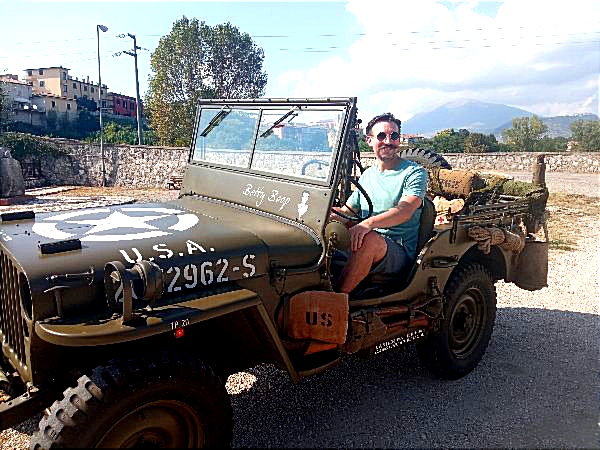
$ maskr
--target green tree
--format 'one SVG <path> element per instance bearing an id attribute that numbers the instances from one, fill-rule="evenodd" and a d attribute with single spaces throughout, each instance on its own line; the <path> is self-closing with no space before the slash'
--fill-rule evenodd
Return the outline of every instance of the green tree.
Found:
<path id="1" fill-rule="evenodd" d="M 264 56 L 263 50 L 254 43 L 249 34 L 240 32 L 238 28 L 228 23 L 215 26 L 207 30 L 206 39 L 208 46 L 206 65 L 207 73 L 205 77 L 212 80 L 209 87 L 214 92 L 215 98 L 251 98 L 258 97 L 264 93 L 264 89 L 267 83 L 267 74 L 262 71 Z"/>
<path id="2" fill-rule="evenodd" d="M 463 153 L 465 140 L 470 133 L 465 129 L 461 129 L 457 132 L 452 128 L 438 132 L 433 138 L 433 149 L 438 153 Z"/>
<path id="3" fill-rule="evenodd" d="M 366 138 L 364 132 L 363 133 L 362 131 L 358 133 L 357 138 L 359 150 L 359 152 L 371 152 L 372 150 L 369 146 L 366 141 Z"/>
<path id="4" fill-rule="evenodd" d="M 94 115 L 88 110 L 83 109 L 78 111 L 78 115 L 76 121 L 75 128 L 76 128 L 80 138 L 85 138 L 91 134 L 99 130 L 99 121 L 98 117 Z"/>
<path id="5" fill-rule="evenodd" d="M 185 17 L 175 22 L 170 33 L 160 39 L 158 46 L 151 56 L 151 67 L 153 72 L 149 80 L 149 89 L 146 100 L 147 110 L 151 126 L 156 132 L 161 144 L 185 146 L 189 145 L 193 133 L 196 105 L 200 98 L 229 98 L 258 97 L 263 94 L 267 81 L 267 74 L 261 70 L 264 57 L 263 50 L 255 45 L 250 36 L 228 23 L 212 27 L 196 19 L 189 19 Z"/>
<path id="6" fill-rule="evenodd" d="M 577 120 L 571 124 L 572 139 L 577 142 L 574 150 L 581 151 L 596 152 L 600 151 L 600 121 L 593 121 Z"/>
<path id="7" fill-rule="evenodd" d="M 558 137 L 552 138 L 548 137 L 544 137 L 537 143 L 536 147 L 536 151 L 541 152 L 560 152 L 566 150 L 567 143 L 569 139 L 564 137 Z"/>
<path id="8" fill-rule="evenodd" d="M 6 89 L 4 83 L 0 82 L 0 131 L 5 130 L 10 122 L 10 103 Z"/>
<path id="9" fill-rule="evenodd" d="M 77 110 L 80 111 L 84 110 L 85 111 L 97 111 L 98 109 L 97 104 L 95 100 L 87 97 L 78 97 L 76 101 L 77 105 Z"/>
<path id="10" fill-rule="evenodd" d="M 526 117 L 514 118 L 512 121 L 512 128 L 503 131 L 502 134 L 509 147 L 514 151 L 520 151 L 531 152 L 536 150 L 536 147 L 544 136 L 548 129 L 546 125 L 535 114 L 531 117 Z"/>
<path id="11" fill-rule="evenodd" d="M 47 112 L 47 128 L 51 136 L 58 128 L 58 115 L 56 111 L 52 110 L 51 110 Z"/>
<path id="12" fill-rule="evenodd" d="M 487 135 L 480 133 L 471 133 L 464 139 L 464 153 L 481 153 L 494 152 L 499 151 L 499 146 L 496 137 L 492 134 Z"/>

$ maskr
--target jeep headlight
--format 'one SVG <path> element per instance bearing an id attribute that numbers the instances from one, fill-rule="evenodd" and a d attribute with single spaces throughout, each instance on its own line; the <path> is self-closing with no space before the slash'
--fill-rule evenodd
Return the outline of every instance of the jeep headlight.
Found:
<path id="1" fill-rule="evenodd" d="M 105 293 L 108 305 L 113 311 L 118 312 L 122 303 L 122 307 L 123 323 L 128 322 L 136 318 L 133 312 L 133 299 L 147 301 L 149 306 L 152 307 L 157 299 L 162 296 L 164 289 L 164 277 L 161 268 L 155 263 L 146 260 L 142 260 L 135 263 L 131 269 L 126 269 L 123 263 L 119 261 L 113 261 L 106 264 L 104 270 L 104 281 Z"/>

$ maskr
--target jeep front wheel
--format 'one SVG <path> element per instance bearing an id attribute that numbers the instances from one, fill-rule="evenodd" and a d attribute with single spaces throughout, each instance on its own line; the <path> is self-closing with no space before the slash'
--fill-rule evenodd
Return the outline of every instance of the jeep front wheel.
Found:
<path id="1" fill-rule="evenodd" d="M 446 302 L 443 315 L 437 332 L 433 332 L 424 340 L 417 344 L 417 354 L 425 366 L 438 376 L 449 379 L 457 379 L 471 372 L 478 364 L 485 352 L 492 334 L 496 313 L 496 292 L 492 278 L 485 268 L 478 264 L 469 263 L 459 265 L 452 274 L 444 291 Z"/>
<path id="2" fill-rule="evenodd" d="M 90 376 L 79 377 L 78 386 L 65 390 L 63 400 L 55 402 L 50 408 L 48 415 L 40 421 L 39 430 L 32 436 L 31 449 L 62 447 L 73 448 L 134 448 L 139 447 L 174 448 L 229 447 L 232 436 L 232 411 L 229 397 L 222 382 L 209 367 L 187 355 L 161 353 L 149 359 L 132 359 L 111 361 L 108 366 L 96 367 Z"/>

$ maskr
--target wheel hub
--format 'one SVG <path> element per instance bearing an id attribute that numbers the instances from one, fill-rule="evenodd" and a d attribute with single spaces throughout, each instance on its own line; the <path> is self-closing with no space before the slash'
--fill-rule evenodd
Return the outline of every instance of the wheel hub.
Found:
<path id="1" fill-rule="evenodd" d="M 203 446 L 203 424 L 194 410 L 187 404 L 174 400 L 160 400 L 142 406 L 123 417 L 109 429 L 98 443 L 96 447 L 103 448 L 197 448 Z"/>
<path id="2" fill-rule="evenodd" d="M 458 357 L 467 357 L 476 346 L 480 338 L 484 315 L 483 298 L 478 289 L 472 289 L 467 291 L 458 299 L 451 316 L 449 334 L 449 343 L 451 351 Z"/>

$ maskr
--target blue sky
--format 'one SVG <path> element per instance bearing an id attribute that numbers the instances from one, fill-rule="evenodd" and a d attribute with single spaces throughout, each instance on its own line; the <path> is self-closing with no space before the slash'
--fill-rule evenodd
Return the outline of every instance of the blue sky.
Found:
<path id="1" fill-rule="evenodd" d="M 133 58 L 124 54 L 115 58 L 114 53 L 132 48 L 132 39 L 116 37 L 121 33 L 136 34 L 141 51 L 138 59 L 142 97 L 147 89 L 151 54 L 158 44 L 160 37 L 169 33 L 174 21 L 184 16 L 200 19 L 211 25 L 229 22 L 250 35 L 265 52 L 264 68 L 269 78 L 265 96 L 284 97 L 332 96 L 358 96 L 359 116 L 365 120 L 382 111 L 392 111 L 403 120 L 448 102 L 468 98 L 517 106 L 544 116 L 585 112 L 598 113 L 598 89 L 600 66 L 600 1 L 545 2 L 534 0 L 507 0 L 500 2 L 409 0 L 400 1 L 354 0 L 343 2 L 105 2 L 69 1 L 61 2 L 0 0 L 0 72 L 22 75 L 25 69 L 61 65 L 70 69 L 70 76 L 98 81 L 96 24 L 106 25 L 109 32 L 100 34 L 102 81 L 112 91 L 135 96 Z"/>

